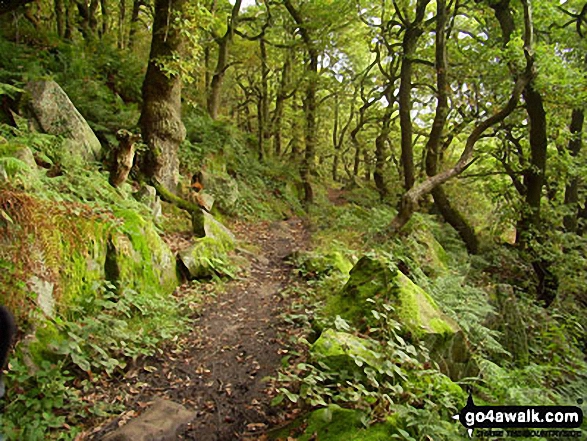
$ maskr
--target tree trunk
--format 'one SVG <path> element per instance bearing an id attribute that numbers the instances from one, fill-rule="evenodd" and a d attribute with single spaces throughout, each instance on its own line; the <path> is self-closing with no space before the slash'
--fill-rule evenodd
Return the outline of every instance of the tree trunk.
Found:
<path id="1" fill-rule="evenodd" d="M 133 5 L 130 23 L 129 35 L 128 40 L 128 47 L 129 49 L 133 47 L 135 43 L 136 35 L 139 24 L 139 20 L 140 8 L 143 4 L 143 0 L 134 0 Z"/>
<path id="2" fill-rule="evenodd" d="M 272 122 L 273 148 L 276 156 L 279 157 L 282 152 L 282 137 L 281 130 L 282 122 L 287 96 L 287 90 L 289 86 L 290 79 L 291 63 L 292 62 L 290 54 L 288 54 L 283 66 L 279 89 L 276 95 L 274 116 Z"/>
<path id="3" fill-rule="evenodd" d="M 54 0 L 54 10 L 56 19 L 57 33 L 60 38 L 64 38 L 65 34 L 65 19 L 66 9 L 65 11 L 63 0 Z"/>
<path id="4" fill-rule="evenodd" d="M 373 176 L 376 188 L 382 201 L 388 194 L 385 179 L 385 175 L 384 171 L 386 154 L 385 153 L 385 146 L 388 140 L 389 132 L 390 132 L 389 123 L 390 112 L 386 110 L 386 114 L 384 117 L 383 126 L 380 134 L 376 137 L 375 144 L 375 166 Z"/>
<path id="5" fill-rule="evenodd" d="M 65 20 L 64 39 L 68 41 L 71 41 L 73 37 L 73 21 L 72 16 L 73 10 L 72 12 L 73 7 L 69 1 L 65 3 Z"/>
<path id="6" fill-rule="evenodd" d="M 425 16 L 426 7 L 431 0 L 418 0 L 416 6 L 416 14 L 413 22 L 409 23 L 403 23 L 406 27 L 402 43 L 402 62 L 400 72 L 400 85 L 398 95 L 400 123 L 401 137 L 401 154 L 402 164 L 404 171 L 404 187 L 406 191 L 413 187 L 415 180 L 415 173 L 413 153 L 413 145 L 412 140 L 413 132 L 411 116 L 412 104 L 411 96 L 412 88 L 413 59 L 417 46 L 417 42 L 423 31 L 421 27 Z"/>
<path id="7" fill-rule="evenodd" d="M 398 213 L 389 226 L 389 230 L 393 234 L 400 230 L 408 221 L 418 205 L 419 200 L 425 195 L 429 193 L 435 188 L 463 172 L 471 165 L 471 161 L 475 145 L 486 130 L 502 121 L 513 112 L 518 102 L 523 89 L 530 80 L 533 75 L 528 67 L 525 72 L 519 77 L 515 84 L 508 102 L 501 110 L 477 124 L 472 131 L 467 140 L 461 156 L 452 168 L 440 172 L 433 176 L 429 177 L 421 183 L 413 187 L 403 195 Z"/>
<path id="8" fill-rule="evenodd" d="M 267 63 L 267 57 L 266 44 L 264 39 L 260 38 L 259 42 L 261 65 L 261 70 L 262 74 L 261 79 L 261 95 L 259 99 L 259 111 L 258 120 L 259 118 L 258 134 L 259 159 L 262 159 L 264 155 L 265 143 L 268 138 L 269 110 L 268 95 L 268 81 L 269 71 Z"/>
<path id="9" fill-rule="evenodd" d="M 181 12 L 185 0 L 156 0 L 152 42 L 147 71 L 142 90 L 143 106 L 139 122 L 142 132 L 143 141 L 148 145 L 148 150 L 141 166 L 142 171 L 146 176 L 163 184 L 172 193 L 176 192 L 179 164 L 178 155 L 178 147 L 185 137 L 186 131 L 181 119 L 181 79 L 178 75 L 166 76 L 158 65 L 157 61 L 174 55 L 181 51 L 182 41 L 179 29 L 170 25 L 172 15 Z"/>
<path id="10" fill-rule="evenodd" d="M 566 187 L 565 194 L 565 206 L 566 204 L 570 212 L 564 217 L 563 224 L 567 232 L 577 232 L 578 216 L 578 207 L 579 197 L 578 193 L 579 185 L 579 177 L 573 173 Z M 584 122 L 584 109 L 574 109 L 572 113 L 570 128 L 571 137 L 567 148 L 572 158 L 576 159 L 582 147 L 582 134 Z"/>
<path id="11" fill-rule="evenodd" d="M 523 95 L 525 100 L 529 123 L 529 135 L 530 151 L 529 166 L 524 172 L 524 186 L 526 190 L 525 201 L 527 206 L 522 210 L 522 214 L 518 227 L 518 234 L 517 241 L 524 247 L 535 230 L 539 228 L 541 218 L 540 214 L 542 194 L 542 190 L 545 182 L 545 177 L 547 153 L 546 113 L 544 109 L 542 96 L 535 89 L 531 83 L 525 89 Z"/>
<path id="12" fill-rule="evenodd" d="M 108 21 L 109 19 L 109 9 L 107 0 L 100 0 L 102 19 L 101 36 L 104 37 L 108 33 L 109 25 Z M 124 4 L 124 0 L 121 0 L 121 4 Z"/>
<path id="13" fill-rule="evenodd" d="M 437 0 L 437 14 L 435 40 L 435 59 L 437 83 L 437 103 L 435 115 L 432 127 L 425 150 L 426 154 L 425 164 L 427 176 L 431 177 L 438 173 L 438 165 L 440 158 L 440 148 L 449 110 L 448 95 L 450 88 L 448 81 L 448 66 L 446 50 L 446 29 L 448 18 L 446 0 Z M 474 230 L 458 210 L 453 207 L 443 188 L 440 185 L 431 190 L 435 205 L 447 223 L 455 229 L 465 244 L 469 253 L 474 254 L 478 253 L 478 240 Z"/>
<path id="14" fill-rule="evenodd" d="M 311 177 L 314 171 L 315 152 L 316 142 L 316 117 L 317 101 L 316 97 L 317 89 L 318 65 L 318 53 L 314 48 L 308 51 L 309 58 L 307 70 L 309 75 L 304 105 L 304 113 L 306 117 L 305 140 L 305 151 L 303 160 L 300 169 L 300 173 L 304 189 L 304 201 L 306 205 L 313 203 L 314 199 Z"/>
<path id="15" fill-rule="evenodd" d="M 4 1 L 0 1 L 0 15 L 10 12 L 16 9 L 17 8 L 25 5 L 32 2 L 34 0 L 2 0 Z"/>
<path id="16" fill-rule="evenodd" d="M 117 44 L 119 49 L 124 49 L 126 45 L 126 31 L 125 33 L 126 25 L 126 0 L 121 0 L 119 6 L 118 25 Z"/>
<path id="17" fill-rule="evenodd" d="M 333 182 L 338 182 L 338 171 L 340 150 L 339 147 L 338 140 L 340 105 L 340 98 L 338 94 L 335 94 L 334 117 L 332 135 L 332 139 L 334 155 L 333 159 L 332 168 L 332 178 Z"/>
<path id="18" fill-rule="evenodd" d="M 306 71 L 306 92 L 304 100 L 304 113 L 306 121 L 305 128 L 305 153 L 300 168 L 300 174 L 304 190 L 304 202 L 307 206 L 312 203 L 314 199 L 313 190 L 311 183 L 311 176 L 314 171 L 315 152 L 317 135 L 316 130 L 317 91 L 318 71 L 318 51 L 306 25 L 305 21 L 299 12 L 293 6 L 290 0 L 284 0 L 284 5 L 298 26 L 303 41 L 306 47 L 307 57 L 305 69 Z"/>
<path id="19" fill-rule="evenodd" d="M 538 281 L 537 298 L 549 306 L 555 298 L 558 287 L 558 280 L 551 270 L 552 262 L 544 257 L 539 245 L 544 241 L 540 224 L 541 220 L 540 212 L 543 186 L 545 182 L 545 177 L 547 157 L 547 127 L 546 114 L 541 94 L 534 88 L 534 56 L 532 52 L 533 28 L 526 25 L 524 33 L 526 61 L 533 73 L 531 80 L 526 84 L 523 92 L 529 123 L 530 158 L 528 167 L 524 172 L 525 206 L 517 226 L 517 234 L 516 241 L 522 248 L 526 248 L 529 253 L 534 271 Z M 503 0 L 491 6 L 494 10 L 502 31 L 504 46 L 508 43 L 515 28 L 513 14 L 509 6 L 509 0 Z M 524 17 L 525 23 L 532 20 L 530 3 L 524 0 Z"/>
<path id="20" fill-rule="evenodd" d="M 228 23 L 226 33 L 218 40 L 218 57 L 216 67 L 211 81 L 210 92 L 208 98 L 207 108 L 212 119 L 217 119 L 220 106 L 222 85 L 225 74 L 228 67 L 228 60 L 229 50 L 234 34 L 234 30 L 238 24 L 238 16 L 241 6 L 242 0 L 236 0 L 232 10 L 231 17 Z"/>

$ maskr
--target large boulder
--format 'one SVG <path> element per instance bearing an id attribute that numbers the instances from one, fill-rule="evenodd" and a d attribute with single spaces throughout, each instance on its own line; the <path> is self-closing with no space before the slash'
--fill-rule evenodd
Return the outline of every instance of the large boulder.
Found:
<path id="1" fill-rule="evenodd" d="M 106 260 L 105 262 L 106 278 L 111 281 L 136 290 L 140 292 L 147 292 L 154 289 L 159 292 L 172 293 L 178 283 L 175 256 L 159 235 L 152 222 L 146 220 L 135 212 L 130 210 L 121 210 L 116 213 L 124 218 L 124 223 L 112 231 L 108 239 Z"/>
<path id="2" fill-rule="evenodd" d="M 28 107 L 39 129 L 46 133 L 65 137 L 65 149 L 68 154 L 80 157 L 85 160 L 96 160 L 100 158 L 101 145 L 98 139 L 86 121 L 75 107 L 66 94 L 56 82 L 49 80 L 41 80 L 28 83 L 26 89 L 30 96 Z"/>
<path id="3" fill-rule="evenodd" d="M 454 380 L 477 374 L 478 369 L 472 357 L 465 334 L 455 321 L 442 312 L 430 295 L 414 283 L 386 259 L 364 255 L 350 272 L 350 278 L 341 291 L 327 299 L 325 312 L 332 317 L 338 315 L 364 330 L 370 326 L 377 326 L 372 311 L 377 303 L 391 305 L 396 320 L 404 326 L 406 333 L 423 342 L 429 349 L 432 359 L 438 363 L 441 371 Z"/>
<path id="4" fill-rule="evenodd" d="M 142 185 L 137 192 L 133 193 L 133 197 L 140 202 L 146 205 L 150 210 L 153 217 L 156 223 L 161 220 L 162 214 L 162 206 L 161 201 L 159 197 L 156 192 L 155 188 L 149 185 Z"/>
<path id="5" fill-rule="evenodd" d="M 354 265 L 339 251 L 331 251 L 324 253 L 301 251 L 292 253 L 291 259 L 297 262 L 306 277 L 310 278 L 314 277 L 318 278 L 335 273 L 338 273 L 347 276 Z"/>

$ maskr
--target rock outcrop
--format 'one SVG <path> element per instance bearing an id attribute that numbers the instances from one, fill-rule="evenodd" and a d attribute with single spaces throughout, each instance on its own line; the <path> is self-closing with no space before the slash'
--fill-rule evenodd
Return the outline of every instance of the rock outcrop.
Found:
<path id="1" fill-rule="evenodd" d="M 454 380 L 478 374 L 478 369 L 473 359 L 465 334 L 455 321 L 443 313 L 431 296 L 385 259 L 365 256 L 359 260 L 350 273 L 350 278 L 342 290 L 327 299 L 325 311 L 331 317 L 339 315 L 359 328 L 364 330 L 370 326 L 377 326 L 376 320 L 371 312 L 379 304 L 385 304 L 391 311 L 395 319 L 404 326 L 406 332 L 414 338 L 422 341 L 428 347 L 432 359 L 438 363 L 441 371 Z"/>
<path id="2" fill-rule="evenodd" d="M 85 160 L 99 160 L 101 151 L 101 145 L 98 139 L 86 121 L 75 107 L 61 87 L 55 81 L 45 80 L 28 82 L 26 89 L 30 96 L 26 109 L 31 113 L 38 128 L 43 132 L 65 138 L 64 148 L 69 154 L 80 157 Z"/>

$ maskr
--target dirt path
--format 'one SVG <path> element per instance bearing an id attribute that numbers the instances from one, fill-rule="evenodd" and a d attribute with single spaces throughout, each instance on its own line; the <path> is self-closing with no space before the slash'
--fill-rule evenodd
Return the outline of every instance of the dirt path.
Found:
<path id="1" fill-rule="evenodd" d="M 244 279 L 228 283 L 225 292 L 210 301 L 196 321 L 194 329 L 179 353 L 168 353 L 158 359 L 151 359 L 146 363 L 153 372 L 149 373 L 141 368 L 134 379 L 135 396 L 129 407 L 138 411 L 156 396 L 168 398 L 197 411 L 197 419 L 177 438 L 183 440 L 218 441 L 259 439 L 270 423 L 278 420 L 275 409 L 268 406 L 271 399 L 267 392 L 267 383 L 263 381 L 264 377 L 275 376 L 283 354 L 282 331 L 283 325 L 280 316 L 289 306 L 279 293 L 287 286 L 291 268 L 283 260 L 294 250 L 304 248 L 308 241 L 308 235 L 301 221 L 295 218 L 287 221 L 250 225 L 242 224 L 234 226 L 237 237 L 258 247 L 262 251 L 257 255 L 246 255 L 252 261 L 249 275 Z M 118 419 L 102 429 L 101 433 L 118 425 Z"/>

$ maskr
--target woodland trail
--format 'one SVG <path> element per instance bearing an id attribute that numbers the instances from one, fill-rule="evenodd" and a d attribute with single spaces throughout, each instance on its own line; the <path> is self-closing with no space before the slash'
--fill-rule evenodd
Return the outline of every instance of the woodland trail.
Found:
<path id="1" fill-rule="evenodd" d="M 309 242 L 309 233 L 299 218 L 293 218 L 286 221 L 252 224 L 241 223 L 233 227 L 238 238 L 259 248 L 259 253 L 246 253 L 246 257 L 252 261 L 247 277 L 227 283 L 225 290 L 214 299 L 209 299 L 194 324 L 194 329 L 183 342 L 181 351 L 167 351 L 163 355 L 149 359 L 136 368 L 131 380 L 115 386 L 118 390 L 118 399 L 126 400 L 127 418 L 136 415 L 155 398 L 162 397 L 182 404 L 189 409 L 197 411 L 197 418 L 176 438 L 181 440 L 216 441 L 263 439 L 265 430 L 280 420 L 276 410 L 269 405 L 271 398 L 268 385 L 263 379 L 277 374 L 286 343 L 281 340 L 287 333 L 287 326 L 279 316 L 291 306 L 279 293 L 287 287 L 291 271 L 284 258 L 296 250 L 303 249 Z M 117 418 L 99 431 L 93 439 L 100 439 L 99 435 L 111 430 L 121 421 Z"/>

